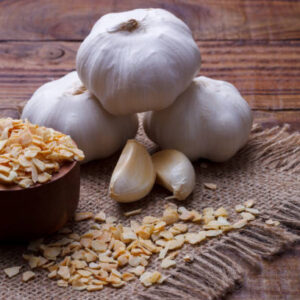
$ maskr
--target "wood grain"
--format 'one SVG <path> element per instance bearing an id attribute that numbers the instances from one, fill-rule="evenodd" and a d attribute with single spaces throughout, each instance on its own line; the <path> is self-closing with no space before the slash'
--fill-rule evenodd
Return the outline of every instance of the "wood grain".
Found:
<path id="1" fill-rule="evenodd" d="M 168 9 L 182 19 L 190 26 L 201 50 L 203 61 L 201 74 L 216 78 L 230 81 L 236 85 L 254 109 L 255 121 L 261 123 L 265 127 L 271 127 L 278 124 L 289 123 L 292 130 L 300 130 L 300 0 L 148 0 L 128 0 L 116 1 L 94 0 L 74 0 L 70 1 L 54 0 L 0 0 L 0 116 L 18 117 L 20 109 L 38 86 L 50 80 L 58 78 L 74 69 L 76 52 L 80 42 L 88 33 L 95 21 L 104 14 L 115 11 L 120 11 L 141 7 L 160 7 Z M 296 300 L 300 299 L 300 245 L 272 263 L 263 263 L 262 274 L 249 273 L 245 277 L 245 284 L 242 288 L 227 298 L 231 300 L 275 300 L 283 299 Z"/>
<path id="2" fill-rule="evenodd" d="M 196 0 L 175 1 L 171 0 L 160 1 L 156 0 L 145 1 L 141 0 L 114 1 L 100 0 L 74 0 L 70 1 L 54 0 L 49 1 L 45 0 L 19 0 L 17 1 L 0 1 L 0 40 L 82 40 L 87 34 L 95 21 L 104 14 L 111 12 L 138 8 L 159 7 L 167 9 L 175 14 L 187 23 L 191 28 L 196 39 L 201 40 L 217 40 L 265 39 L 282 40 L 299 38 L 299 30 L 298 23 L 300 12 L 300 1 L 286 0 Z"/>
<path id="3" fill-rule="evenodd" d="M 280 110 L 300 109 L 299 93 L 300 89 L 300 41 L 272 41 L 268 42 L 258 41 L 202 41 L 198 43 L 204 60 L 199 74 L 219 79 L 226 80 L 235 84 L 254 109 Z M 76 52 L 79 46 L 80 42 L 1 42 L 0 47 L 0 100 L 4 103 L 23 101 L 28 99 L 37 87 L 48 81 L 58 78 L 75 69 L 75 62 Z"/>
<path id="4" fill-rule="evenodd" d="M 300 283 L 300 264 L 295 261 L 295 257 L 300 257 L 300 244 L 296 247 L 288 251 L 275 259 L 277 260 L 270 262 L 264 261 L 262 264 L 261 273 L 250 272 L 245 276 L 243 286 L 238 290 L 227 297 L 228 300 L 280 300 L 284 299 L 289 300 L 300 300 L 300 295 L 299 291 Z"/>

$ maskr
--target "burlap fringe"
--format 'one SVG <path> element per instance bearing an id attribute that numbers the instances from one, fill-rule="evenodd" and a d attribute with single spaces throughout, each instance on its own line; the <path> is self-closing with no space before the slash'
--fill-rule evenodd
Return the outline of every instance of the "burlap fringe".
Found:
<path id="1" fill-rule="evenodd" d="M 253 127 L 251 137 L 247 145 L 240 153 L 249 155 L 251 164 L 256 162 L 262 164 L 267 168 L 272 169 L 278 169 L 278 171 L 291 172 L 296 174 L 300 172 L 300 132 L 288 133 L 290 126 L 287 124 L 281 127 L 277 126 L 270 129 L 263 129 L 260 125 L 256 124 Z"/>
<path id="2" fill-rule="evenodd" d="M 173 299 L 181 299 L 200 300 L 221 299 L 229 292 L 233 291 L 242 282 L 245 271 L 243 266 L 247 265 L 251 269 L 258 271 L 260 270 L 261 259 L 270 259 L 295 243 L 300 241 L 300 198 L 280 204 L 279 208 L 270 212 L 268 217 L 279 221 L 284 226 L 278 227 L 268 226 L 262 221 L 257 220 L 249 226 L 236 232 L 232 232 L 222 238 L 211 248 L 199 253 L 192 264 L 179 266 L 174 270 L 169 271 L 169 277 L 164 284 L 139 293 L 138 299 L 150 300 Z M 267 168 L 275 168 L 282 172 L 291 172 L 298 175 L 300 168 L 300 133 L 288 134 L 289 125 L 263 130 L 259 125 L 255 125 L 248 146 L 242 150 L 242 155 L 247 154 L 250 158 L 250 162 L 263 164 Z"/>

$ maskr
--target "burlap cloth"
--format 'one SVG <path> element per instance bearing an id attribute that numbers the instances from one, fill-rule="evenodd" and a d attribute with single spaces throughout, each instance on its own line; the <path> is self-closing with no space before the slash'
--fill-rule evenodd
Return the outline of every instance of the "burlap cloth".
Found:
<path id="1" fill-rule="evenodd" d="M 254 126 L 249 143 L 233 159 L 225 163 L 216 163 L 206 162 L 209 167 L 203 168 L 200 160 L 194 164 L 197 176 L 197 185 L 193 194 L 188 200 L 180 203 L 189 208 L 200 210 L 208 206 L 218 207 L 224 206 L 234 215 L 234 206 L 250 199 L 255 199 L 257 208 L 261 211 L 260 217 L 246 228 L 210 240 L 194 247 L 185 245 L 177 261 L 177 269 L 162 271 L 172 276 L 163 284 L 146 289 L 137 280 L 120 289 L 105 287 L 102 291 L 91 293 L 84 291 L 75 291 L 71 288 L 60 288 L 55 281 L 48 279 L 46 271 L 38 271 L 35 280 L 23 284 L 19 275 L 11 279 L 7 278 L 2 270 L 7 267 L 25 264 L 21 256 L 27 245 L 0 245 L 0 299 L 7 299 L 171 299 L 220 299 L 241 282 L 247 268 L 258 268 L 262 258 L 270 258 L 298 240 L 300 236 L 300 186 L 299 182 L 300 166 L 300 133 L 289 134 L 286 127 L 263 130 L 258 126 Z M 160 216 L 162 212 L 168 192 L 157 185 L 144 200 L 135 203 L 121 205 L 110 199 L 107 194 L 110 177 L 119 155 L 119 153 L 109 159 L 88 163 L 82 167 L 81 196 L 78 211 L 88 211 L 97 212 L 102 209 L 109 215 L 118 217 L 121 223 L 129 224 L 129 220 L 123 216 L 123 212 L 142 207 L 142 214 L 129 218 L 140 220 L 146 215 Z M 151 152 L 156 148 L 145 136 L 140 128 L 137 139 L 145 144 Z M 195 261 L 188 265 L 183 262 L 182 256 L 188 252 L 195 256 Z M 266 226 L 264 221 L 269 218 L 280 221 L 281 225 L 277 227 Z M 215 182 L 218 187 L 216 191 L 203 188 L 203 182 Z M 148 268 L 159 270 L 159 263 L 155 255 Z M 89 222 L 82 222 L 72 227 L 83 231 L 87 229 Z M 23 270 L 29 269 L 26 265 Z"/>

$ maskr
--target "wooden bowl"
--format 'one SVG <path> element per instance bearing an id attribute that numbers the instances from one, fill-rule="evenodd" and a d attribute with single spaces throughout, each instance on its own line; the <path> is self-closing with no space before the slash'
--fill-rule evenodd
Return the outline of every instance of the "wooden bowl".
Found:
<path id="1" fill-rule="evenodd" d="M 29 188 L 22 188 L 18 186 L 9 186 L 0 184 L 0 241 L 7 240 L 12 240 L 16 241 L 23 240 L 27 240 L 53 233 L 62 228 L 67 221 L 72 217 L 77 207 L 79 199 L 80 179 L 80 166 L 78 162 L 71 162 L 63 165 L 58 172 L 53 175 L 51 181 L 43 184 L 37 184 Z"/>

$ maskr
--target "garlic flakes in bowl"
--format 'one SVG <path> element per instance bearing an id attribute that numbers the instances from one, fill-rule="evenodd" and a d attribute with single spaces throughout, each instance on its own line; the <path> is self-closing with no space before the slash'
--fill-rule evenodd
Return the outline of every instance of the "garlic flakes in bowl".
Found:
<path id="1" fill-rule="evenodd" d="M 7 184 L 16 184 L 24 188 L 30 187 L 36 183 L 44 183 L 50 181 L 53 173 L 57 172 L 65 161 L 80 161 L 84 159 L 84 154 L 76 145 L 69 136 L 54 130 L 50 128 L 42 127 L 32 124 L 26 120 L 16 120 L 9 118 L 2 118 L 0 121 L 0 183 Z"/>

